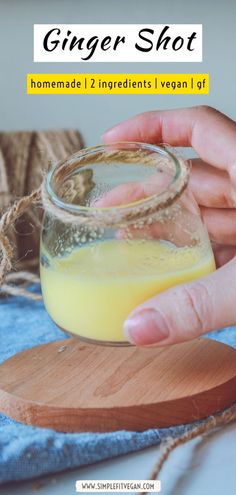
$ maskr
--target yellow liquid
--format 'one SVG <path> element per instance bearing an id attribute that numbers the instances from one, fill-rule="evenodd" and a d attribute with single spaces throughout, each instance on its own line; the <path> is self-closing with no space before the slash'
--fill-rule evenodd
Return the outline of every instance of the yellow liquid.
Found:
<path id="1" fill-rule="evenodd" d="M 215 267 L 214 257 L 210 249 L 196 247 L 186 248 L 178 248 L 166 242 L 156 241 L 124 241 L 112 240 L 93 244 L 93 245 L 75 250 L 65 258 L 52 258 L 49 268 L 41 265 L 41 279 L 43 295 L 47 311 L 55 322 L 63 329 L 85 338 L 101 341 L 124 342 L 123 325 L 124 321 L 128 315 L 135 307 L 149 298 L 175 285 L 198 278 L 214 271 Z"/>

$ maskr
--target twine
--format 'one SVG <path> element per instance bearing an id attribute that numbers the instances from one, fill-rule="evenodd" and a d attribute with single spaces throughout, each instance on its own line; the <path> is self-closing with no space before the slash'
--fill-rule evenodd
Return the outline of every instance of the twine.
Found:
<path id="1" fill-rule="evenodd" d="M 29 194 L 15 201 L 11 207 L 2 215 L 0 222 L 0 250 L 1 254 L 0 273 L 0 285 L 3 293 L 11 295 L 17 295 L 40 301 L 41 296 L 28 291 L 24 288 L 5 282 L 6 276 L 12 269 L 12 262 L 14 254 L 14 249 L 9 237 L 9 228 L 14 226 L 16 220 L 24 214 L 30 206 L 42 206 L 45 211 L 65 223 L 69 222 L 83 224 L 96 227 L 101 225 L 107 227 L 117 224 L 121 225 L 121 221 L 125 224 L 145 217 L 149 219 L 150 215 L 172 205 L 187 186 L 189 174 L 188 166 L 182 161 L 181 173 L 177 183 L 172 185 L 164 194 L 150 197 L 147 202 L 143 201 L 135 207 L 120 209 L 100 209 L 92 208 L 92 216 L 84 215 L 84 211 L 74 212 L 58 207 L 47 192 L 46 179 L 42 181 L 40 187 Z M 82 166 L 92 163 L 101 163 L 105 162 L 108 166 L 115 162 L 135 163 L 142 163 L 146 165 L 169 165 L 164 158 L 158 159 L 154 153 L 146 154 L 141 150 L 130 151 L 114 150 L 105 151 L 98 146 L 92 154 L 82 150 L 74 154 L 68 159 L 61 160 L 53 171 L 53 184 L 56 191 L 60 188 L 60 197 L 63 202 L 67 200 L 71 201 L 73 206 L 74 195 L 78 196 L 81 203 L 87 194 L 94 186 L 92 170 L 82 169 L 79 174 L 73 176 L 73 172 Z M 30 276 L 25 277 L 21 274 L 21 281 L 30 281 Z M 12 276 L 11 281 L 13 283 L 20 279 Z"/>
<path id="2" fill-rule="evenodd" d="M 195 427 L 185 432 L 176 438 L 168 437 L 162 445 L 162 453 L 157 462 L 153 467 L 153 468 L 148 479 L 150 480 L 154 480 L 158 478 L 163 467 L 170 455 L 172 451 L 176 449 L 179 446 L 191 441 L 196 438 L 216 431 L 216 429 L 224 426 L 236 420 L 236 403 L 234 405 L 220 413 L 213 415 L 208 418 L 202 423 Z M 141 495 L 145 495 L 150 492 L 141 492 Z"/>
<path id="3" fill-rule="evenodd" d="M 40 284 L 40 278 L 33 273 L 28 272 L 24 271 L 19 272 L 14 272 L 7 274 L 5 278 L 6 282 L 1 285 L 1 289 L 2 293 L 15 296 L 20 296 L 37 301 L 42 300 L 42 296 L 40 294 L 36 294 L 24 288 L 22 284 L 26 285 L 31 284 Z M 20 283 L 20 286 L 15 285 L 16 283 Z"/>
<path id="4" fill-rule="evenodd" d="M 35 204 L 39 204 L 41 197 L 40 187 L 39 189 L 34 191 L 28 196 L 23 197 L 19 200 L 15 201 L 13 205 L 2 215 L 0 222 L 0 245 L 1 253 L 2 257 L 0 267 L 0 285 L 2 285 L 4 281 L 6 275 L 12 268 L 12 261 L 14 252 L 13 247 L 8 237 L 8 230 L 10 226 L 13 226 L 17 219 L 27 210 L 29 206 Z"/>
<path id="5" fill-rule="evenodd" d="M 43 178 L 50 167 L 82 148 L 83 143 L 79 131 L 73 130 L 42 131 L 0 132 L 0 217 L 14 200 L 22 198 L 26 196 L 40 188 Z M 42 211 L 37 205 L 37 208 L 28 208 L 8 231 L 8 237 L 14 250 L 14 270 L 37 270 L 38 266 L 40 225 L 42 216 Z M 10 249 L 8 243 L 5 248 Z"/>
<path id="6" fill-rule="evenodd" d="M 13 206 L 8 209 L 2 216 L 0 222 L 0 249 L 1 253 L 0 274 L 0 285 L 3 293 L 18 296 L 28 297 L 29 299 L 38 300 L 43 299 L 40 295 L 32 293 L 24 288 L 8 284 L 18 281 L 24 281 L 31 282 L 35 281 L 35 276 L 32 274 L 24 272 L 7 274 L 12 270 L 12 263 L 14 255 L 14 249 L 9 239 L 8 234 L 9 228 L 13 226 L 17 219 L 27 210 L 30 205 L 36 205 L 40 203 L 41 197 L 41 192 L 40 188 L 38 190 L 34 191 L 28 196 L 24 197 L 19 200 L 14 202 Z"/>
<path id="7" fill-rule="evenodd" d="M 139 164 L 153 167 L 153 174 L 165 170 L 172 171 L 172 178 L 177 171 L 173 168 L 173 164 L 168 155 L 159 156 L 154 152 L 147 154 L 142 149 L 132 150 L 125 150 L 119 149 L 119 143 L 117 149 L 104 150 L 103 146 L 92 149 L 83 150 L 73 155 L 67 160 L 62 160 L 54 170 L 50 180 L 53 190 L 55 194 L 54 199 L 48 194 L 46 180 L 43 181 L 41 191 L 43 206 L 45 210 L 64 223 L 71 222 L 74 224 L 85 225 L 93 228 L 102 227 L 126 226 L 131 222 L 142 220 L 145 217 L 150 222 L 152 215 L 162 210 L 170 207 L 181 195 L 187 186 L 189 177 L 189 166 L 186 161 L 181 158 L 178 161 L 181 171 L 175 179 L 166 190 L 159 194 L 154 195 L 132 204 L 123 205 L 119 208 L 115 207 L 107 208 L 84 208 L 84 202 L 88 193 L 92 190 L 94 185 L 92 169 L 79 170 L 80 167 L 93 163 L 105 163 L 108 168 L 116 163 Z M 80 172 L 76 174 L 72 173 L 76 171 Z M 60 207 L 57 206 L 60 201 Z M 55 196 L 57 199 L 55 203 Z"/>
<path id="8" fill-rule="evenodd" d="M 80 134 L 76 129 L 56 131 L 10 132 L 0 132 L 0 210 L 2 214 L 0 222 L 0 284 L 2 293 L 27 297 L 38 301 L 42 297 L 29 291 L 25 288 L 29 283 L 37 281 L 34 274 L 29 274 L 27 270 L 38 270 L 39 227 L 41 223 L 42 210 L 40 209 L 41 201 L 41 190 L 42 179 L 49 167 L 81 148 L 83 144 Z M 8 206 L 11 202 L 13 197 L 18 198 L 9 209 Z M 30 208 L 28 206 L 36 206 L 37 210 Z M 30 191 L 34 191 L 30 194 L 26 194 Z M 12 274 L 8 273 L 13 270 Z M 31 230 L 29 233 L 29 225 Z"/>
<path id="9" fill-rule="evenodd" d="M 15 244 L 11 238 L 10 231 L 14 226 L 17 220 L 28 210 L 29 206 L 41 206 L 42 198 L 42 188 L 45 188 L 44 183 L 37 187 L 30 195 L 24 195 L 20 199 L 15 201 L 11 207 L 3 213 L 0 222 L 0 282 L 1 290 L 3 294 L 15 295 L 25 297 L 37 301 L 41 300 L 42 296 L 27 290 L 27 285 L 31 283 L 39 283 L 39 278 L 38 276 L 23 269 L 17 272 L 11 270 L 16 268 L 13 265 L 13 259 L 15 256 Z M 210 417 L 200 424 L 192 429 L 188 430 L 177 438 L 168 438 L 163 445 L 163 451 L 157 462 L 154 466 L 149 478 L 151 480 L 157 479 L 164 464 L 173 450 L 179 446 L 195 438 L 213 431 L 216 429 L 236 420 L 236 404 L 230 408 L 222 412 Z M 0 148 L 0 184 L 1 182 L 0 196 L 3 205 L 9 204 L 9 200 L 11 196 L 7 181 L 6 169 L 4 166 L 3 154 Z M 18 269 L 30 266 L 33 268 L 39 264 L 36 257 L 26 261 L 23 259 L 18 260 L 17 265 Z M 34 138 L 31 137 L 30 143 L 35 142 L 37 135 L 40 135 L 41 142 L 47 141 L 45 133 L 21 133 L 24 135 L 33 134 Z M 60 151 L 61 155 L 65 154 L 65 148 L 59 145 L 56 149 Z M 69 138 L 74 145 L 76 140 L 72 130 Z M 37 221 L 32 212 L 30 212 L 30 217 Z M 50 152 L 55 159 L 53 146 Z M 0 132 L 0 147 L 2 135 Z M 47 208 L 52 206 L 47 203 Z M 20 135 L 17 134 L 17 141 Z M 186 184 L 181 185 L 184 188 Z M 23 159 L 25 160 L 24 152 Z"/>

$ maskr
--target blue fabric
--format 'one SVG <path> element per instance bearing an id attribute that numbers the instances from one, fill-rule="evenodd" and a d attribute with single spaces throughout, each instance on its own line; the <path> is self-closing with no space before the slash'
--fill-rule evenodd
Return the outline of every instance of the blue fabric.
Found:
<path id="1" fill-rule="evenodd" d="M 63 470 L 88 464 L 158 444 L 168 435 L 176 436 L 191 426 L 183 426 L 166 429 L 152 429 L 141 433 L 124 431 L 100 434 L 88 433 L 69 434 L 59 433 L 51 430 L 26 426 L 18 423 L 5 416 L 0 414 L 0 483 L 33 478 L 45 474 L 58 472 Z M 33 346 L 61 339 L 66 339 L 66 335 L 62 332 L 52 323 L 47 314 L 42 302 L 35 302 L 16 297 L 0 299 L 0 363 L 17 352 L 21 351 Z M 215 339 L 228 344 L 236 348 L 236 333 L 235 328 L 227 328 L 210 335 Z M 31 290 L 38 290 L 37 286 Z"/>

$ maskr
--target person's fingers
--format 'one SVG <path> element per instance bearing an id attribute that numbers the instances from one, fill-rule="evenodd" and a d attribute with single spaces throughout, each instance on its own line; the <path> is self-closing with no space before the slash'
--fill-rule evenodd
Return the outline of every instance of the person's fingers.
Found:
<path id="1" fill-rule="evenodd" d="M 125 334 L 130 342 L 137 345 L 151 345 L 155 344 L 161 346 L 177 343 L 196 338 L 205 333 L 225 326 L 229 326 L 236 323 L 236 307 L 235 303 L 236 283 L 236 260 L 234 260 L 210 275 L 198 280 L 171 288 L 140 305 L 131 313 L 125 322 L 124 327 Z"/>
<path id="2" fill-rule="evenodd" d="M 218 169 L 206 163 L 199 159 L 193 159 L 190 177 L 189 184 L 190 187 L 198 204 L 206 207 L 221 208 L 232 208 L 236 206 L 235 192 L 233 195 L 232 185 L 227 172 Z"/>
<path id="3" fill-rule="evenodd" d="M 213 167 L 199 159 L 191 160 L 192 165 L 189 186 L 193 193 L 198 204 L 202 206 L 217 208 L 232 208 L 236 206 L 236 202 L 232 193 L 232 188 L 229 177 L 227 173 Z M 146 180 L 144 184 L 136 182 L 132 182 L 119 185 L 103 195 L 100 199 L 96 200 L 95 205 L 99 207 L 114 206 L 120 205 L 133 202 L 148 196 L 163 191 L 168 186 L 169 178 L 164 174 L 157 174 Z"/>
<path id="4" fill-rule="evenodd" d="M 200 212 L 195 202 L 192 202 L 192 195 L 185 194 L 179 201 L 180 208 L 177 215 L 181 216 L 181 220 L 176 221 L 177 212 L 173 210 L 173 217 L 169 211 L 168 218 L 164 222 L 159 219 L 152 219 L 151 223 L 142 223 L 142 225 L 130 225 L 117 231 L 116 237 L 120 239 L 144 239 L 148 240 L 159 239 L 165 239 L 173 243 L 177 246 L 191 245 L 191 236 L 195 227 L 197 232 L 199 227 L 200 217 Z M 115 187 L 94 201 L 93 206 L 98 208 L 102 208 L 126 205 L 128 205 L 156 194 L 164 190 L 169 179 L 168 175 L 162 174 L 151 175 L 147 180 L 141 183 L 137 182 L 129 182 Z"/>
<path id="5" fill-rule="evenodd" d="M 207 228 L 211 241 L 221 244 L 231 245 L 236 245 L 236 209 L 212 208 L 200 207 L 203 220 Z M 93 204 L 97 207 L 109 207 L 122 205 L 134 202 L 156 193 L 163 186 L 160 182 L 160 177 L 157 181 L 152 177 L 150 181 L 146 181 L 142 183 L 133 182 L 121 185 L 116 187 L 104 195 Z M 172 225 L 170 218 L 167 226 L 158 222 L 145 227 L 140 231 L 129 226 L 128 232 L 128 236 L 132 236 L 132 238 L 138 238 L 141 236 L 151 239 L 160 238 L 164 236 L 163 238 L 168 239 L 168 228 L 172 236 L 175 232 L 175 241 L 179 240 L 179 245 L 181 245 L 181 236 L 184 243 L 184 233 L 179 232 L 179 224 Z M 229 201 L 229 197 L 220 194 L 215 196 L 215 204 Z M 119 237 L 125 238 L 127 233 L 126 230 L 122 230 Z M 214 205 L 214 200 L 212 197 L 211 201 Z M 161 178 L 165 181 L 165 175 Z M 188 214 L 186 208 L 185 216 Z M 182 215 L 185 215 L 183 209 Z"/>
<path id="6" fill-rule="evenodd" d="M 107 192 L 102 194 L 102 196 L 94 201 L 93 206 L 97 208 L 103 208 L 110 207 L 119 206 L 134 202 L 139 200 L 144 197 L 144 192 L 142 184 L 133 182 L 126 184 L 122 184 L 114 188 Z"/>
<path id="7" fill-rule="evenodd" d="M 158 174 L 151 176 L 143 182 L 131 182 L 125 183 L 115 187 L 106 193 L 105 193 L 93 203 L 93 206 L 101 208 L 102 207 L 108 207 L 119 206 L 135 202 L 158 193 L 162 192 L 167 186 L 170 181 L 170 177 L 166 174 Z"/>
<path id="8" fill-rule="evenodd" d="M 236 185 L 236 123 L 232 120 L 218 111 L 212 108 L 204 106 L 195 106 L 197 107 L 171 110 L 146 112 L 123 122 L 115 126 L 109 130 L 102 136 L 105 143 L 109 143 L 115 141 L 137 141 L 153 143 L 163 142 L 175 146 L 192 146 L 201 158 L 212 165 L 229 172 L 233 181 Z"/>
<path id="9" fill-rule="evenodd" d="M 222 208 L 210 208 L 201 206 L 200 208 L 203 219 L 208 231 L 211 241 L 221 244 L 236 245 L 236 210 L 230 208 L 226 209 Z M 158 192 L 158 188 L 162 189 L 163 185 L 160 183 L 160 179 L 156 180 L 151 177 L 151 180 L 140 183 L 133 182 L 121 185 L 116 187 L 104 195 L 93 204 L 97 207 L 108 207 L 123 205 L 137 201 Z M 170 219 L 167 228 L 163 225 L 156 223 L 149 227 L 143 228 L 141 232 L 134 230 L 133 237 L 135 238 L 145 234 L 147 238 L 160 238 L 162 233 L 167 240 L 168 238 L 168 227 L 172 235 L 174 231 L 176 240 L 181 237 L 181 233 L 178 233 L 178 223 L 175 228 Z M 229 197 L 223 196 L 220 194 L 215 196 L 216 204 L 219 201 L 229 202 Z M 129 235 L 131 234 L 132 228 L 129 228 Z M 121 236 L 125 237 L 125 230 Z M 211 203 L 215 204 L 213 198 Z M 187 216 L 187 208 L 185 214 Z M 164 175 L 162 180 L 165 180 Z M 183 210 L 182 215 L 185 215 Z"/>
<path id="10" fill-rule="evenodd" d="M 210 208 L 200 207 L 201 212 L 204 223 L 205 224 L 211 241 L 221 244 L 224 244 L 232 246 L 236 245 L 236 209 L 230 209 Z"/>
<path id="11" fill-rule="evenodd" d="M 230 246 L 212 243 L 212 247 L 217 268 L 222 266 L 229 262 L 231 260 L 236 256 L 236 246 Z"/>

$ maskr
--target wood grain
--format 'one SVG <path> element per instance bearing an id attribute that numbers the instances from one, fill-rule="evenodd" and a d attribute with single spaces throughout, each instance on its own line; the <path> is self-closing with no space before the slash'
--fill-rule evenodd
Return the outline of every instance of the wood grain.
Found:
<path id="1" fill-rule="evenodd" d="M 15 355 L 0 366 L 0 411 L 25 424 L 51 428 L 61 431 L 109 431 L 124 429 L 140 431 L 152 427 L 165 427 L 194 421 L 224 409 L 236 400 L 236 350 L 215 341 L 200 339 L 186 343 L 164 348 L 106 347 L 83 343 L 78 339 L 70 339 L 40 346 Z"/>

